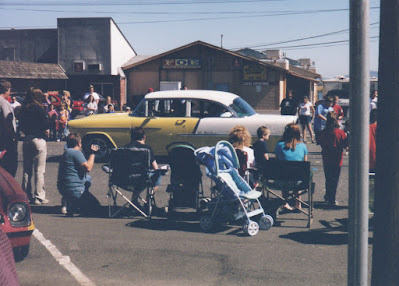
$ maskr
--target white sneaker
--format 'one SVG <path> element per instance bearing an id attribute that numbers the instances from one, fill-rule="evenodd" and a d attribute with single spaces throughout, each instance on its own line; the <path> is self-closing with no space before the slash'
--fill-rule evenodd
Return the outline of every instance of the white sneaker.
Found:
<path id="1" fill-rule="evenodd" d="M 61 209 L 61 213 L 63 214 L 67 214 L 67 207 L 65 206 L 64 205 Z"/>

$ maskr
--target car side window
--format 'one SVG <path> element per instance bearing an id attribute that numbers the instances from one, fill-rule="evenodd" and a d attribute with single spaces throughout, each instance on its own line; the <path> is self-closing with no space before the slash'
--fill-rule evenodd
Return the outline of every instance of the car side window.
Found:
<path id="1" fill-rule="evenodd" d="M 156 99 L 152 100 L 148 100 L 148 116 L 153 117 L 185 117 L 186 115 L 186 104 L 187 104 L 186 100 L 176 99 Z"/>
<path id="2" fill-rule="evenodd" d="M 221 104 L 216 102 L 205 100 L 192 100 L 191 103 L 191 117 L 203 118 L 212 117 L 232 117 L 231 111 L 230 113 L 227 108 Z"/>

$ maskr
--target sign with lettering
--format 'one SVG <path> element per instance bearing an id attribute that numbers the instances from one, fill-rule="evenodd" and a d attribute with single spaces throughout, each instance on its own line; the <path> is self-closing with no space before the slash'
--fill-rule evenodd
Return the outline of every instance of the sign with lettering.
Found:
<path id="1" fill-rule="evenodd" d="M 197 69 L 201 68 L 201 64 L 199 59 L 164 59 L 163 62 L 163 68 L 170 69 Z"/>
<path id="2" fill-rule="evenodd" d="M 266 81 L 267 79 L 267 71 L 266 67 L 259 65 L 254 64 L 252 65 L 245 65 L 243 68 L 243 81 Z"/>

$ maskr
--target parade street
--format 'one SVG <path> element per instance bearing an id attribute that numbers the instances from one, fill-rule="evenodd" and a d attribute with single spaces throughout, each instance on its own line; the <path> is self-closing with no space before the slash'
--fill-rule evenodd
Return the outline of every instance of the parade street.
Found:
<path id="1" fill-rule="evenodd" d="M 32 237 L 29 255 L 21 262 L 17 263 L 17 270 L 21 285 L 27 286 L 66 285 L 345 285 L 347 281 L 348 203 L 348 157 L 345 155 L 338 192 L 339 207 L 333 209 L 323 203 L 324 189 L 324 176 L 319 145 L 307 144 L 316 188 L 314 196 L 315 204 L 314 219 L 311 228 L 307 228 L 307 217 L 300 213 L 289 213 L 280 215 L 275 225 L 269 231 L 261 231 L 254 237 L 245 236 L 240 225 L 221 226 L 212 233 L 202 233 L 196 213 L 183 210 L 171 220 L 164 216 L 154 217 L 151 221 L 139 216 L 118 218 L 98 217 L 67 217 L 61 213 L 61 197 L 56 188 L 59 159 L 64 147 L 65 142 L 48 142 L 48 152 L 45 178 L 47 198 L 51 203 L 44 205 L 31 205 L 36 229 Z M 93 180 L 91 191 L 101 203 L 106 214 L 108 183 L 108 175 L 102 171 L 102 163 L 96 163 L 91 173 Z M 169 174 L 164 179 L 156 195 L 156 202 L 159 207 L 166 206 L 169 194 L 165 192 L 170 179 Z M 17 176 L 18 183 L 22 181 L 22 142 L 19 142 L 19 166 Z M 204 171 L 203 178 L 205 190 L 209 192 L 210 181 Z M 371 258 L 372 232 L 369 232 L 369 257 Z"/>

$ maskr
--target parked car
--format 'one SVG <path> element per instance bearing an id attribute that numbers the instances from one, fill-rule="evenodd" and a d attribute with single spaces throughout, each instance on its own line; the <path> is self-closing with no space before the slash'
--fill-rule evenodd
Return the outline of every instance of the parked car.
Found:
<path id="1" fill-rule="evenodd" d="M 297 116 L 265 115 L 257 114 L 249 104 L 237 95 L 225 92 L 204 90 L 177 90 L 148 93 L 132 113 L 119 113 L 94 115 L 81 119 L 69 121 L 69 132 L 78 132 L 83 140 L 83 151 L 89 151 L 90 144 L 95 144 L 101 146 L 97 157 L 104 157 L 108 149 L 123 146 L 130 141 L 130 128 L 140 126 L 145 129 L 147 137 L 147 143 L 152 146 L 155 154 L 159 156 L 167 156 L 165 147 L 172 142 L 181 141 L 187 141 L 197 147 L 216 144 L 220 140 L 225 139 L 233 126 L 242 124 L 248 128 L 252 136 L 256 137 L 256 131 L 259 126 L 264 125 L 270 129 L 272 134 L 269 141 L 270 150 L 273 150 L 274 146 L 283 133 L 286 124 L 296 121 Z"/>
<path id="2" fill-rule="evenodd" d="M 10 239 L 16 261 L 21 261 L 28 255 L 31 236 L 34 229 L 34 225 L 28 198 L 26 194 L 21 187 L 10 174 L 1 167 L 0 168 L 0 226 Z"/>

